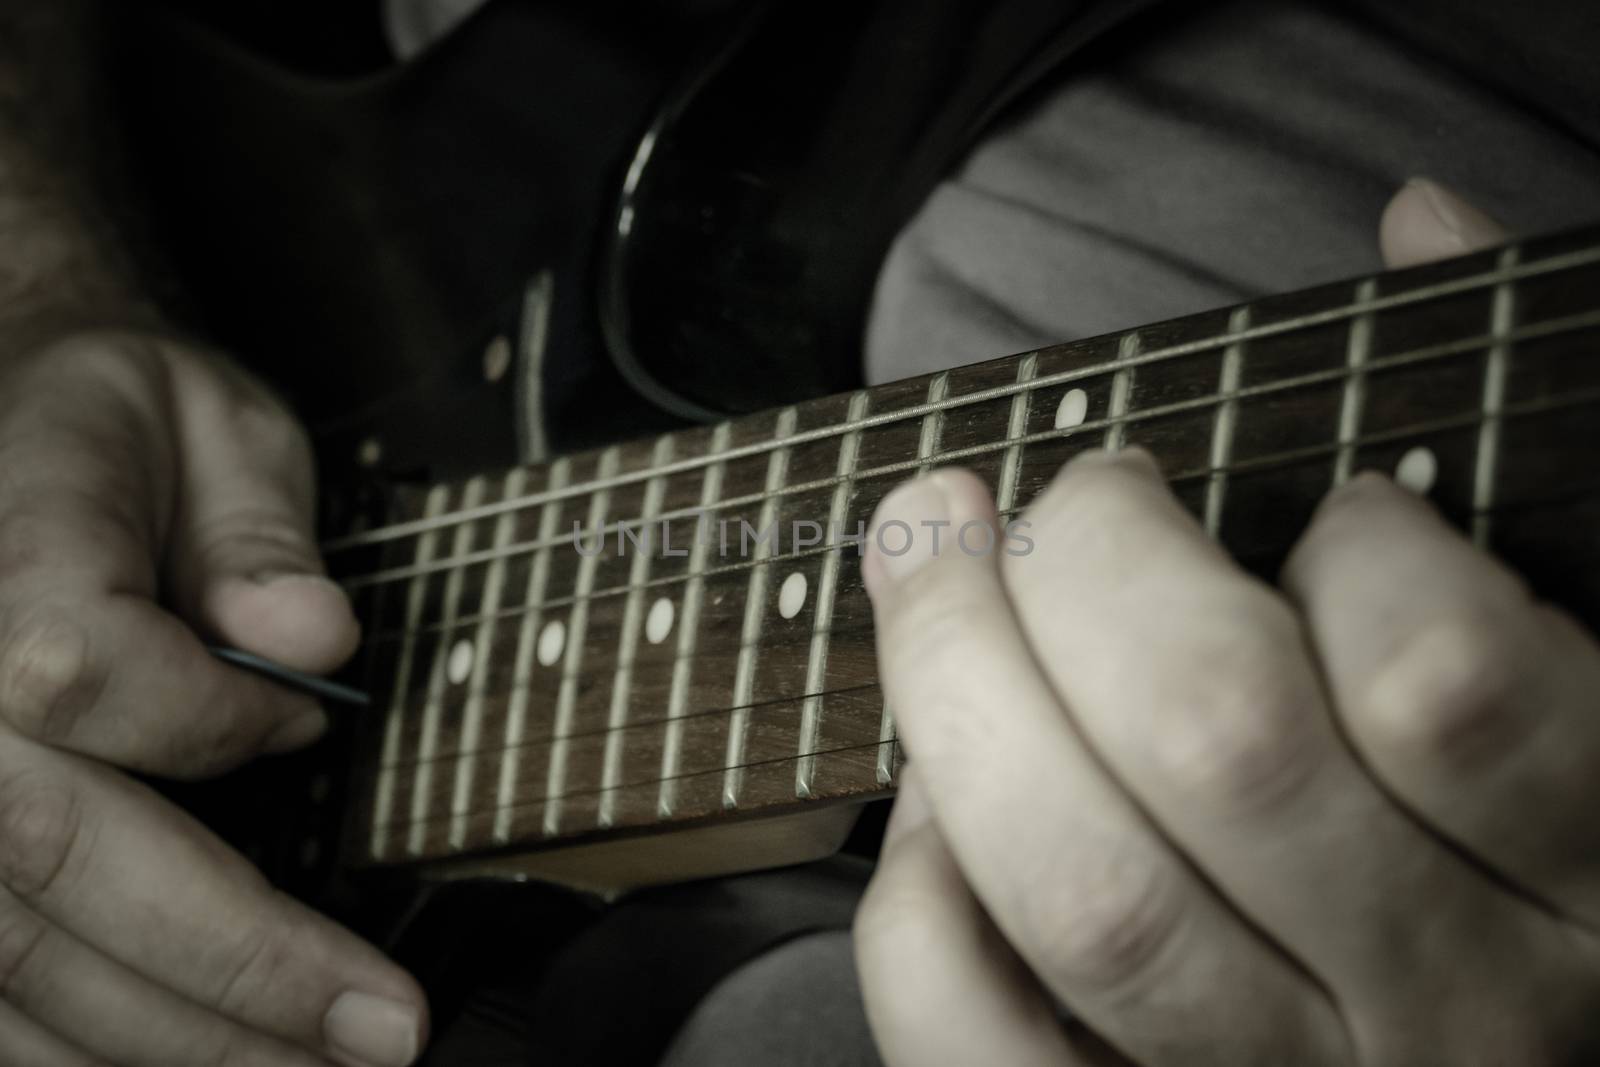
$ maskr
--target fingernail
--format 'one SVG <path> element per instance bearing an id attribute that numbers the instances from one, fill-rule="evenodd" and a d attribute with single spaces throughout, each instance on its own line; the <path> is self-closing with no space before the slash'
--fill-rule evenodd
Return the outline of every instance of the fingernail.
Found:
<path id="1" fill-rule="evenodd" d="M 1148 450 L 1138 446 L 1125 446 L 1118 448 L 1091 449 L 1075 456 L 1068 462 L 1067 466 L 1084 466 L 1101 465 L 1116 466 L 1138 473 L 1160 478 L 1160 466 Z"/>
<path id="2" fill-rule="evenodd" d="M 956 533 L 949 527 L 950 511 L 948 500 L 936 474 L 916 479 L 897 488 L 884 499 L 877 510 L 871 535 L 871 551 L 877 555 L 883 576 L 893 582 L 903 581 L 920 569 L 948 547 Z"/>
<path id="3" fill-rule="evenodd" d="M 304 748 L 319 740 L 327 730 L 329 723 L 325 712 L 318 708 L 295 716 L 285 721 L 262 741 L 261 750 L 264 754 L 273 755 L 284 754 Z"/>
<path id="4" fill-rule="evenodd" d="M 1438 224 L 1458 241 L 1465 251 L 1495 243 L 1504 238 L 1504 230 L 1498 223 L 1450 189 L 1430 179 L 1420 177 L 1411 179 L 1408 184 L 1420 193 Z"/>
<path id="5" fill-rule="evenodd" d="M 329 578 L 321 574 L 305 572 L 259 571 L 250 576 L 253 581 L 261 585 L 277 585 L 304 584 L 311 587 L 328 588 L 338 591 L 343 595 L 342 589 Z"/>
<path id="6" fill-rule="evenodd" d="M 409 1067 L 420 1051 L 420 1021 L 414 1008 L 396 1001 L 356 991 L 341 994 L 324 1018 L 324 1038 L 330 1047 L 368 1067 Z"/>

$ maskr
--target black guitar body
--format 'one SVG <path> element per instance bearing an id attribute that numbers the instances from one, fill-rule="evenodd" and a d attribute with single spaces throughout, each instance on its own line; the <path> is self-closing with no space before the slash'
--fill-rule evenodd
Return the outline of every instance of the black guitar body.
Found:
<path id="1" fill-rule="evenodd" d="M 258 57 L 218 30 L 178 14 L 132 19 L 124 101 L 165 246 L 207 332 L 283 386 L 318 435 L 328 474 L 338 480 L 365 441 L 386 475 L 471 469 L 631 436 L 685 420 L 753 410 L 849 388 L 859 380 L 860 339 L 875 277 L 892 237 L 993 116 L 1069 53 L 1148 2 L 1074 0 L 878 0 L 820 4 L 781 0 L 497 0 L 416 62 L 347 78 L 315 77 Z M 539 370 L 535 381 L 486 380 L 482 354 L 499 337 Z"/>

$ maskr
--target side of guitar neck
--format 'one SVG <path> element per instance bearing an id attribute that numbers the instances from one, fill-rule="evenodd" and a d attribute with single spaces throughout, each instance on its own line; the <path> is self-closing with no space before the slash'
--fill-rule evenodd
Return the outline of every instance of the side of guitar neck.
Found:
<path id="1" fill-rule="evenodd" d="M 890 793 L 903 762 L 893 708 L 880 689 L 859 551 L 873 508 L 898 482 L 934 466 L 974 469 L 992 488 L 1004 519 L 1016 519 L 1069 458 L 1087 450 L 1140 445 L 1155 454 L 1180 501 L 1246 567 L 1270 581 L 1323 495 L 1364 469 L 1387 472 L 1427 496 L 1470 538 L 1520 567 L 1538 591 L 1592 621 L 1600 604 L 1600 475 L 1600 230 L 1590 229 L 1409 271 L 1364 279 L 819 400 L 747 418 L 400 494 L 391 523 L 326 545 L 368 628 L 365 680 L 376 701 L 360 744 L 346 859 L 353 867 L 490 862 L 493 856 L 584 846 L 629 836 L 795 812 Z"/>

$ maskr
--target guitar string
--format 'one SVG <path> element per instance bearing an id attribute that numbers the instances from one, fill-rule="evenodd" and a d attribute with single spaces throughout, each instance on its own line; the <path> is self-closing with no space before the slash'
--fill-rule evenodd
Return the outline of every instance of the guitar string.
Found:
<path id="1" fill-rule="evenodd" d="M 588 542 L 598 533 L 604 541 L 627 530 L 755 505 L 765 501 L 829 489 L 845 481 L 856 482 L 917 469 L 924 465 L 1002 451 L 1016 445 L 1027 445 L 1103 431 L 1111 426 L 1137 424 L 1314 386 L 1340 383 L 1418 364 L 1475 356 L 1494 343 L 1519 343 L 1544 339 L 1600 325 L 1600 312 L 1588 312 L 1523 327 L 1503 337 L 1490 334 L 1432 345 L 1368 361 L 1359 368 L 1340 366 L 1142 409 L 1065 428 L 1038 431 L 873 467 L 718 501 L 710 509 L 694 506 L 668 510 L 652 517 L 634 516 L 604 522 L 598 529 L 588 526 L 554 538 L 538 539 L 340 578 L 340 585 L 352 592 L 528 554 L 544 549 Z M 1228 467 L 1215 468 L 1217 473 L 1227 473 Z"/>
<path id="2" fill-rule="evenodd" d="M 606 792 L 659 787 L 665 782 L 724 776 L 728 770 L 743 770 L 788 764 L 809 757 L 815 759 L 848 753 L 873 751 L 887 744 L 899 745 L 899 740 L 895 738 L 759 760 L 754 760 L 712 770 L 686 772 L 607 787 L 601 786 L 519 800 L 507 805 L 480 806 L 461 813 L 450 812 L 391 820 L 381 825 L 387 837 L 399 837 L 398 833 L 418 824 L 446 823 L 457 818 L 478 819 L 504 811 L 514 811 L 546 804 L 552 800 L 567 801 L 571 799 L 602 795 Z M 893 788 L 879 786 L 868 792 L 857 794 L 863 799 L 892 794 Z M 590 830 L 613 829 L 596 824 L 574 829 L 573 833 Z M 657 817 L 649 825 L 658 825 L 665 821 Z M 624 824 L 614 828 L 623 829 L 635 824 Z M 726 812 L 719 804 L 718 812 Z"/>
<path id="3" fill-rule="evenodd" d="M 618 726 L 576 731 L 531 740 L 514 745 L 468 752 L 461 749 L 453 749 L 425 760 L 404 760 L 378 765 L 378 769 L 416 767 L 428 762 L 444 762 L 465 755 L 501 755 L 516 749 L 563 739 L 580 739 L 664 724 L 674 720 L 665 718 L 631 720 Z M 746 705 L 707 708 L 679 717 L 679 721 L 729 713 L 739 710 L 753 710 L 801 702 L 813 696 L 827 696 L 852 692 L 875 687 L 876 683 L 775 698 Z M 521 691 L 532 691 L 532 683 L 517 683 L 509 687 L 479 694 L 483 699 L 499 701 Z M 806 645 L 815 632 L 830 634 L 868 631 L 870 626 L 845 626 L 806 631 L 795 640 Z M 1502 503 L 1474 512 L 1485 514 L 1513 513 L 1529 506 L 1522 501 L 1509 504 Z M 676 664 L 681 661 L 705 660 L 706 653 L 703 649 L 697 652 L 658 661 L 657 665 Z M 1589 484 L 1571 495 L 1579 499 L 1600 490 L 1600 484 Z M 746 646 L 742 644 L 721 651 L 730 656 Z M 550 679 L 554 682 L 568 680 L 566 674 Z M 754 646 L 770 645 L 770 641 L 756 641 Z M 411 701 L 404 705 L 405 710 L 415 710 Z M 411 690 L 407 696 L 418 696 L 421 690 Z"/>
<path id="4" fill-rule="evenodd" d="M 715 578 L 748 571 L 760 566 L 801 560 L 850 547 L 854 541 L 835 541 L 792 552 L 693 572 L 654 578 L 637 585 L 614 585 L 583 595 L 573 594 L 497 611 L 492 616 L 484 614 L 460 616 L 451 628 L 434 622 L 412 630 L 396 629 L 380 631 L 368 640 L 379 643 L 412 635 L 430 634 L 452 628 L 463 628 L 489 620 L 512 620 L 530 612 L 565 607 L 581 600 L 588 602 L 639 591 L 665 588 L 699 578 Z M 1357 448 L 1382 445 L 1443 432 L 1481 426 L 1488 420 L 1476 413 L 1441 418 L 1353 439 L 1347 442 L 1324 444 L 1271 454 L 1217 468 L 1195 468 L 1167 478 L 1169 485 L 1208 479 L 1214 473 L 1248 473 L 1281 469 L 1336 453 L 1346 446 Z M 1572 399 L 1535 405 L 1508 406 L 1493 418 L 1515 418 L 1535 414 L 1546 414 L 1600 402 L 1600 388 Z M 1001 519 L 1025 511 L 1025 505 L 999 512 Z M 1489 514 L 1500 509 L 1481 509 L 1480 514 Z"/>
<path id="5" fill-rule="evenodd" d="M 479 757 L 484 756 L 499 757 L 562 741 L 601 739 L 612 734 L 679 723 L 695 723 L 741 711 L 759 713 L 792 705 L 799 706 L 809 699 L 857 695 L 882 688 L 879 682 L 871 682 L 760 700 L 742 705 L 701 708 L 674 718 L 666 716 L 629 721 L 618 726 L 606 725 L 535 738 L 526 738 L 514 744 L 474 750 L 455 749 L 448 753 L 438 753 L 426 759 L 415 758 L 371 765 L 362 771 L 362 777 L 374 778 L 381 772 L 414 770 L 424 765 L 451 762 L 463 756 Z M 846 629 L 825 629 L 817 632 L 832 634 L 853 632 Z M 877 711 L 874 712 L 873 728 L 877 727 Z M 865 631 L 865 626 L 855 629 Z"/>
<path id="6" fill-rule="evenodd" d="M 1166 476 L 1167 484 L 1175 486 L 1221 474 L 1230 476 L 1290 467 L 1350 448 L 1363 449 L 1481 425 L 1491 418 L 1505 420 L 1547 414 L 1600 402 L 1600 387 L 1589 390 L 1565 393 L 1559 400 L 1550 398 L 1504 406 L 1496 415 L 1485 417 L 1481 408 L 1359 436 L 1348 441 L 1332 441 L 1229 462 L 1221 466 L 1191 468 Z M 641 583 L 608 586 L 583 595 L 571 594 L 506 608 L 496 612 L 459 616 L 450 627 L 436 621 L 411 629 L 401 628 L 379 629 L 367 638 L 372 646 L 411 635 L 423 635 L 450 629 L 463 629 L 492 619 L 496 622 L 515 619 L 532 612 L 564 607 L 582 600 L 592 602 L 637 591 L 657 590 L 687 583 L 695 579 L 710 579 L 747 572 L 760 566 L 790 563 L 849 547 L 856 542 L 839 540 L 773 555 L 647 579 Z M 1008 444 L 1029 444 L 1066 434 L 1054 432 L 1010 439 Z M 979 449 L 948 452 L 949 458 L 965 458 Z M 429 573 L 441 573 L 472 564 L 429 569 Z M 1001 515 L 1015 515 L 1023 507 L 1013 507 Z M 876 471 L 856 478 L 857 482 L 883 472 Z M 544 547 L 560 547 L 569 541 L 555 541 Z M 993 446 L 981 446 L 981 451 L 995 451 Z M 1093 445 L 1083 448 L 1084 452 L 1097 450 Z M 1092 432 L 1096 425 L 1086 423 Z"/>
<path id="7" fill-rule="evenodd" d="M 581 497 L 603 489 L 695 470 L 719 462 L 727 462 L 900 421 L 1130 368 L 1138 368 L 1233 345 L 1354 319 L 1447 296 L 1486 291 L 1533 277 L 1580 268 L 1600 261 L 1600 245 L 1585 250 L 1551 256 L 1399 293 L 1167 346 L 1131 356 L 1045 375 L 1029 382 L 1014 382 L 846 422 L 802 431 L 782 440 L 763 440 L 715 454 L 689 457 L 663 465 L 462 509 L 425 519 L 409 520 L 329 539 L 321 544 L 322 552 L 331 554 L 524 509 L 552 501 Z M 1152 327 L 1142 327 L 1121 336 L 1137 335 Z"/>

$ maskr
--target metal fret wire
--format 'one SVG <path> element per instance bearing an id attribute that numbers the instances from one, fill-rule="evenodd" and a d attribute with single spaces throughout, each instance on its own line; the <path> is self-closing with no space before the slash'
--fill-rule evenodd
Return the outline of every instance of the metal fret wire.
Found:
<path id="1" fill-rule="evenodd" d="M 706 709 L 681 716 L 684 720 L 784 704 L 798 703 L 808 698 L 846 693 L 875 688 L 876 683 L 781 697 L 737 706 Z M 489 754 L 501 753 L 535 744 L 551 743 L 556 740 L 600 736 L 613 732 L 610 727 L 582 730 L 484 751 Z M 1474 412 L 1473 417 L 1461 416 L 1431 421 L 1428 426 L 1449 429 L 1481 425 L 1484 420 Z M 1540 411 L 1564 409 L 1600 401 L 1600 388 L 1586 392 L 1584 400 L 1568 403 L 1553 403 L 1539 407 Z M 414 767 L 425 761 L 399 759 L 375 767 L 373 772 Z M 623 730 L 666 724 L 666 718 L 636 720 L 619 728 Z M 1339 446 L 1333 445 L 1304 449 L 1300 458 L 1313 458 L 1333 452 Z M 838 543 L 807 551 L 807 556 L 838 550 L 844 546 Z M 836 633 L 866 632 L 867 627 L 835 628 L 819 632 Z M 508 696 L 528 686 L 514 686 L 485 696 Z M 1408 427 L 1385 435 L 1404 438 L 1415 431 Z M 730 654 L 737 653 L 743 644 L 723 650 Z M 1503 415 L 1520 413 L 1520 408 L 1502 410 Z M 440 760 L 450 758 L 450 752 L 431 757 Z M 1206 472 L 1197 470 L 1191 477 L 1203 477 Z M 1501 510 L 1491 506 L 1486 512 Z M 775 562 L 779 557 L 772 557 L 767 562 Z M 1024 509 L 1015 508 L 1013 514 Z M 808 635 L 801 642 L 810 641 Z M 662 662 L 675 662 L 676 658 Z"/>
<path id="2" fill-rule="evenodd" d="M 1493 344 L 1535 340 L 1600 325 L 1600 310 L 1524 326 L 1505 336 L 1485 334 L 1466 339 L 1438 344 L 1368 361 L 1358 368 L 1343 366 L 1244 387 L 1229 393 L 1216 393 L 1129 412 L 1121 416 L 1087 421 L 1074 427 L 1041 431 L 1020 437 L 1005 437 L 988 443 L 947 451 L 922 459 L 910 459 L 855 472 L 845 477 L 836 476 L 788 485 L 773 493 L 756 493 L 720 501 L 712 511 L 741 507 L 770 499 L 832 488 L 844 481 L 860 481 L 889 474 L 915 471 L 929 462 L 945 462 L 1129 424 L 1137 423 L 1321 384 L 1334 383 L 1392 369 L 1459 356 L 1471 356 Z M 340 579 L 342 586 L 353 591 L 492 561 L 498 556 L 492 549 Z M 604 525 L 600 530 L 586 526 L 575 532 L 551 539 L 521 542 L 508 546 L 502 555 L 510 556 L 586 541 L 598 532 L 606 536 L 647 523 L 668 522 L 705 514 L 707 509 L 692 507 L 663 512 L 651 519 L 632 517 Z"/>
<path id="3" fill-rule="evenodd" d="M 1367 303 L 1354 303 L 1289 319 L 1152 350 L 1133 357 L 1046 375 L 1031 383 L 1010 383 L 947 399 L 938 405 L 927 403 L 864 418 L 858 426 L 836 424 L 794 434 L 791 446 L 926 415 L 930 412 L 972 405 L 1031 389 L 1041 389 L 1126 368 L 1139 367 L 1223 347 L 1351 319 L 1361 316 L 1465 292 L 1492 290 L 1504 284 L 1600 262 L 1600 248 L 1578 251 L 1377 298 Z M 464 523 L 565 498 L 696 469 L 717 462 L 735 460 L 772 451 L 774 445 L 768 440 L 732 449 L 720 455 L 692 457 L 655 469 L 647 469 L 466 509 L 427 519 L 412 520 L 327 540 L 320 546 L 325 555 L 406 537 L 434 528 Z"/>
<path id="4" fill-rule="evenodd" d="M 1486 356 L 1482 407 L 1485 420 L 1481 427 L 1474 476 L 1473 504 L 1475 508 L 1487 508 L 1492 502 L 1499 456 L 1500 409 L 1503 404 L 1513 341 L 1508 336 L 1512 330 L 1516 312 L 1515 290 L 1510 284 L 1495 287 L 1491 300 L 1490 331 L 1495 340 Z M 1475 516 L 1471 536 L 1480 547 L 1487 547 L 1490 532 L 1485 516 Z M 1519 255 L 1519 248 L 1511 247 L 1502 251 L 1498 263 L 1504 269 L 1514 266 Z"/>

